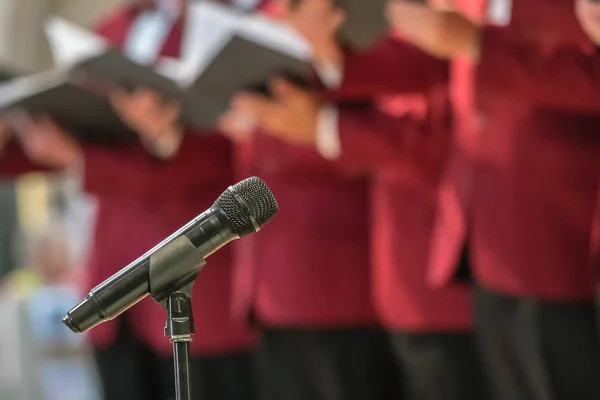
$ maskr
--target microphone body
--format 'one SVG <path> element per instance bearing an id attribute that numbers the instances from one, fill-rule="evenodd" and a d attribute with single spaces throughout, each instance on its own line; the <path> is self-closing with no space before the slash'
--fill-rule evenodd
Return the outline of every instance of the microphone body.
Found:
<path id="1" fill-rule="evenodd" d="M 143 299 L 150 293 L 150 263 L 152 256 L 169 245 L 175 240 L 185 235 L 196 248 L 200 257 L 206 258 L 231 241 L 240 237 L 234 231 L 223 211 L 215 205 L 188 223 L 136 260 L 91 290 L 84 300 L 69 313 L 69 318 L 65 322 L 72 329 L 78 332 L 84 332 L 107 320 L 113 319 L 123 312 Z M 69 320 L 76 320 L 80 321 L 76 326 L 73 324 L 69 325 Z"/>
<path id="2" fill-rule="evenodd" d="M 152 260 L 161 258 L 158 253 L 176 253 L 183 240 L 186 244 L 195 248 L 198 256 L 197 260 L 201 261 L 231 241 L 258 230 L 276 214 L 278 207 L 276 200 L 266 185 L 258 178 L 250 178 L 226 190 L 212 207 L 192 220 L 139 258 L 91 290 L 88 295 L 63 318 L 63 323 L 76 333 L 83 333 L 105 321 L 113 319 L 146 297 L 152 292 L 150 275 Z M 171 281 L 185 280 L 187 275 L 194 267 L 190 266 L 187 271 L 162 265 L 165 261 L 158 261 L 161 276 Z M 166 264 L 173 260 L 167 259 Z"/>

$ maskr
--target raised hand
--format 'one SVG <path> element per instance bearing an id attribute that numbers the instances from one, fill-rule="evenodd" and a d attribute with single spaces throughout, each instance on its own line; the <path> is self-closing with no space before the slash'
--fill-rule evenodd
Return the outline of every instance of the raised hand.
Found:
<path id="1" fill-rule="evenodd" d="M 116 91 L 110 96 L 111 103 L 118 114 L 125 123 L 132 129 L 137 132 L 142 142 L 153 148 L 162 143 L 179 142 L 175 138 L 181 135 L 181 128 L 179 124 L 180 106 L 177 102 L 171 102 L 165 101 L 157 92 L 147 89 L 140 89 L 130 93 L 123 91 Z"/>
<path id="2" fill-rule="evenodd" d="M 598 46 L 600 46 L 600 3 L 592 0 L 577 0 L 575 6 L 575 12 L 580 23 L 583 29 L 591 40 Z"/>
<path id="3" fill-rule="evenodd" d="M 231 111 L 221 120 L 220 129 L 227 132 L 234 140 L 245 132 L 257 128 L 269 135 L 295 145 L 306 145 L 313 146 L 315 142 L 319 111 L 321 107 L 321 102 L 312 92 L 297 87 L 283 79 L 274 79 L 269 86 L 273 99 L 264 96 L 250 93 L 242 93 L 236 96 L 232 103 Z M 245 122 L 249 125 L 244 127 Z"/>
<path id="4" fill-rule="evenodd" d="M 463 57 L 476 58 L 479 51 L 479 43 L 480 27 L 464 16 L 456 12 L 442 10 L 425 5 L 404 1 L 389 0 L 387 11 L 388 21 L 395 32 L 424 51 L 434 56 L 444 58 Z"/>
<path id="5" fill-rule="evenodd" d="M 336 39 L 336 35 L 341 26 L 344 21 L 345 16 L 343 10 L 335 5 L 334 0 L 284 0 L 285 20 L 312 46 L 315 62 L 331 64 L 340 64 L 342 57 L 342 53 L 339 45 Z"/>

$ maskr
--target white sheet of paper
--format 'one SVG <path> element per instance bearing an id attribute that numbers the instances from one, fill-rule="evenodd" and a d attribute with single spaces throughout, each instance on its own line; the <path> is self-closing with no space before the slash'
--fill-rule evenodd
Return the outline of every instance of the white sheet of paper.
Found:
<path id="1" fill-rule="evenodd" d="M 171 80 L 181 84 L 181 80 L 184 72 L 183 69 L 184 65 L 182 64 L 180 60 L 168 57 L 161 57 L 157 62 L 155 66 L 155 71 L 159 74 Z"/>
<path id="2" fill-rule="evenodd" d="M 80 61 L 100 54 L 107 50 L 108 46 L 107 42 L 101 37 L 85 29 L 63 19 L 58 17 L 50 17 L 45 24 L 45 32 L 50 44 L 51 50 L 56 66 L 61 67 L 73 65 Z"/>
<path id="3" fill-rule="evenodd" d="M 182 82 L 190 85 L 232 37 L 235 27 L 242 15 L 228 7 L 218 4 L 206 2 L 198 2 L 188 5 L 187 23 L 184 29 L 180 59 L 182 63 Z"/>
<path id="4" fill-rule="evenodd" d="M 181 55 L 183 83 L 191 84 L 203 71 L 232 38 L 236 35 L 283 53 L 309 62 L 311 55 L 310 46 L 297 34 L 284 24 L 261 16 L 244 14 L 234 7 L 210 2 L 197 2 L 190 4 L 188 11 L 188 18 L 183 38 Z"/>
<path id="5" fill-rule="evenodd" d="M 511 20 L 512 8 L 512 0 L 490 0 L 488 4 L 487 16 L 489 21 L 494 25 L 503 26 L 508 26 Z"/>
<path id="6" fill-rule="evenodd" d="M 172 29 L 175 22 L 174 16 L 156 10 L 143 13 L 137 16 L 129 31 L 129 33 L 123 48 L 124 53 L 132 60 L 140 64 L 147 65 L 156 61 Z"/>

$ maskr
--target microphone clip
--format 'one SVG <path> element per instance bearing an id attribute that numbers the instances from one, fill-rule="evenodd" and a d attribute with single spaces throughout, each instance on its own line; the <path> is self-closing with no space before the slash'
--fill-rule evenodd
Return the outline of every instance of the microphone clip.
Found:
<path id="1" fill-rule="evenodd" d="M 190 344 L 194 330 L 194 325 L 192 305 L 192 292 L 194 281 L 206 262 L 194 245 L 186 236 L 182 235 L 154 253 L 150 258 L 149 271 L 149 293 L 166 311 L 166 324 L 164 330 L 165 336 L 170 336 L 170 341 L 173 345 L 176 389 L 176 400 L 191 400 L 190 367 Z"/>

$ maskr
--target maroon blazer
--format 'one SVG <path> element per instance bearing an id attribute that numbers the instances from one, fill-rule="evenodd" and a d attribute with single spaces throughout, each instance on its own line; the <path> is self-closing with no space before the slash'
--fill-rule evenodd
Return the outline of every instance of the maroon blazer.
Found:
<path id="1" fill-rule="evenodd" d="M 86 271 L 86 291 L 110 276 L 145 252 L 201 212 L 208 208 L 232 181 L 232 169 L 222 162 L 231 159 L 231 146 L 225 139 L 217 135 L 206 137 L 187 135 L 177 157 L 165 163 L 154 159 L 138 145 L 114 149 L 84 147 L 84 186 L 86 191 L 96 196 L 98 203 L 94 240 Z M 255 334 L 244 327 L 231 321 L 232 250 L 224 248 L 210 257 L 194 287 L 194 317 L 197 322 L 192 349 L 193 354 L 216 354 L 249 347 L 255 343 Z M 168 339 L 162 335 L 166 312 L 152 300 L 147 298 L 127 312 L 135 336 L 162 354 L 169 355 L 172 350 Z M 0 178 L 42 169 L 28 160 L 16 145 L 11 144 L 0 158 Z M 111 344 L 115 337 L 118 320 L 105 322 L 88 333 L 95 346 L 103 347 Z"/>
<path id="2" fill-rule="evenodd" d="M 511 36 L 516 39 L 523 38 L 530 40 L 536 40 L 548 42 L 556 42 L 577 44 L 590 41 L 581 28 L 574 12 L 575 6 L 575 0 L 510 0 L 510 18 Z M 489 20 L 488 9 L 491 0 L 454 0 L 454 7 L 471 18 L 489 23 L 494 23 Z M 437 0 L 430 0 L 431 3 Z"/>
<path id="3" fill-rule="evenodd" d="M 371 194 L 371 237 L 373 293 L 374 302 L 379 318 L 387 328 L 409 331 L 463 330 L 470 328 L 471 320 L 470 296 L 468 288 L 458 285 L 435 289 L 428 286 L 426 276 L 430 246 L 434 225 L 438 186 L 452 140 L 451 112 L 448 95 L 449 66 L 447 62 L 435 60 L 407 44 L 396 39 L 386 38 L 366 54 L 352 54 L 346 57 L 344 82 L 338 93 L 356 93 L 358 89 L 374 98 L 373 106 L 360 108 L 339 106 L 338 130 L 342 147 L 341 163 L 361 166 L 372 173 Z M 376 105 L 383 96 L 393 94 L 400 95 L 400 102 L 411 102 L 405 91 L 417 92 L 426 106 L 424 111 L 417 107 L 411 112 L 393 116 L 378 109 Z"/>
<path id="4" fill-rule="evenodd" d="M 153 159 L 138 146 L 140 162 L 135 165 L 140 179 L 146 187 L 141 198 L 120 198 L 118 203 L 102 203 L 99 210 L 107 217 L 99 220 L 97 243 L 92 271 L 96 280 L 102 280 L 150 248 L 192 218 L 212 205 L 225 188 L 233 183 L 232 148 L 228 141 L 215 133 L 209 135 L 188 132 L 176 157 L 164 163 Z M 202 354 L 225 352 L 248 347 L 254 344 L 256 337 L 254 332 L 231 320 L 232 249 L 228 246 L 212 256 L 194 285 L 193 303 L 196 332 L 192 347 L 193 352 Z M 150 299 L 137 305 L 130 313 L 136 335 L 155 349 L 165 354 L 171 354 L 171 346 L 162 333 L 166 313 Z M 124 9 L 114 14 L 100 24 L 97 31 L 117 47 L 122 45 L 136 16 L 135 10 Z M 182 18 L 174 27 L 161 52 L 161 56 L 178 57 L 184 22 Z M 98 181 L 100 176 L 104 178 L 100 189 L 106 197 L 112 194 L 110 183 L 116 176 L 100 169 L 88 172 Z M 91 334 L 100 342 L 109 342 L 114 333 L 111 324 L 104 324 Z M 107 246 L 113 250 L 109 253 L 119 258 L 119 262 L 104 260 Z M 131 237 L 141 236 L 134 245 L 130 243 Z M 132 221 L 124 227 L 123 220 Z"/>
<path id="5" fill-rule="evenodd" d="M 265 180 L 274 193 L 280 205 L 279 213 L 259 234 L 248 237 L 236 244 L 236 269 L 235 308 L 240 318 L 246 318 L 253 311 L 261 324 L 269 326 L 316 328 L 353 326 L 374 324 L 375 316 L 371 306 L 368 241 L 369 225 L 368 220 L 367 181 L 359 176 L 338 170 L 335 165 L 321 158 L 314 150 L 289 146 L 260 134 L 251 143 L 240 147 L 237 158 L 241 173 L 245 176 L 256 174 Z"/>
<path id="6" fill-rule="evenodd" d="M 573 46 L 549 48 L 524 41 L 512 42 L 510 29 L 486 28 L 483 35 L 481 60 L 477 70 L 477 104 L 480 114 L 480 130 L 460 133 L 440 193 L 436 231 L 430 269 L 432 282 L 437 285 L 445 284 L 452 277 L 461 251 L 468 237 L 475 276 L 482 285 L 500 292 L 521 296 L 532 296 L 552 300 L 591 299 L 594 294 L 594 267 L 591 263 L 594 212 L 597 206 L 600 174 L 600 117 L 597 112 L 600 105 L 600 93 L 596 90 L 600 72 L 600 57 L 595 53 L 586 53 Z"/>

